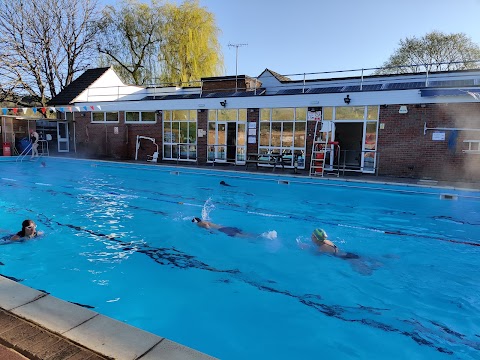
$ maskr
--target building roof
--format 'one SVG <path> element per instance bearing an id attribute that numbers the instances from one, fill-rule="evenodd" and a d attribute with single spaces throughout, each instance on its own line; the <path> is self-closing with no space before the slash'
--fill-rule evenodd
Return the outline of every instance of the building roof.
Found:
<path id="1" fill-rule="evenodd" d="M 66 105 L 71 103 L 85 90 L 99 78 L 108 70 L 111 68 L 107 67 L 104 67 L 102 68 L 96 68 L 87 70 L 81 75 L 62 90 L 59 94 L 49 101 L 48 105 Z"/>
<path id="2" fill-rule="evenodd" d="M 278 81 L 283 82 L 288 82 L 292 81 L 291 79 L 274 71 L 267 68 L 259 75 L 260 78 L 262 74 L 268 71 L 271 75 L 275 77 Z"/>

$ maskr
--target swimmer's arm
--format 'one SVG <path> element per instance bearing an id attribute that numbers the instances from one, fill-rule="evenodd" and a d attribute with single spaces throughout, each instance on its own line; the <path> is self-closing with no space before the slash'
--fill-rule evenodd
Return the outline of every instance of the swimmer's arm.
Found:
<path id="1" fill-rule="evenodd" d="M 16 234 L 12 236 L 10 240 L 13 241 L 19 240 L 22 238 L 18 235 Z"/>

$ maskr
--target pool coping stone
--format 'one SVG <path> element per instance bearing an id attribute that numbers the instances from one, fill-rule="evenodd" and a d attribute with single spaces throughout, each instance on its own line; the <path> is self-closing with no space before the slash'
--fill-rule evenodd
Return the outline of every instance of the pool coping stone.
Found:
<path id="1" fill-rule="evenodd" d="M 63 355 L 69 354 L 68 359 L 72 358 L 97 360 L 104 359 L 131 360 L 139 359 L 146 360 L 215 360 L 215 358 L 172 341 L 100 314 L 75 304 L 64 301 L 46 293 L 36 290 L 0 275 L 0 322 L 5 324 L 0 331 L 0 344 L 12 349 L 26 356 L 34 354 L 55 358 L 61 359 Z"/>

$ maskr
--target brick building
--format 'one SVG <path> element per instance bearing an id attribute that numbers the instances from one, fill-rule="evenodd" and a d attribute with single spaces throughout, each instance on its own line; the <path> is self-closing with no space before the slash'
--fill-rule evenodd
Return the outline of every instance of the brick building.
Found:
<path id="1" fill-rule="evenodd" d="M 286 166 L 308 171 L 311 165 L 312 149 L 318 141 L 328 141 L 324 171 L 342 171 L 441 180 L 478 180 L 480 173 L 480 70 L 459 71 L 381 76 L 381 75 L 343 77 L 323 79 L 292 79 L 267 69 L 256 78 L 245 76 L 228 76 L 203 79 L 198 87 L 144 87 L 124 85 L 111 68 L 89 69 L 49 103 L 57 109 L 58 125 L 65 134 L 59 141 L 58 148 L 89 157 L 145 160 L 158 150 L 158 161 L 206 164 L 215 161 L 244 165 L 249 153 L 283 153 Z"/>

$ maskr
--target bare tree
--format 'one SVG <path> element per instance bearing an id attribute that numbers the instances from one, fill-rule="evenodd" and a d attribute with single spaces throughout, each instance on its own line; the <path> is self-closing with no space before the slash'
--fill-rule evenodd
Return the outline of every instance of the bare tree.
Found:
<path id="1" fill-rule="evenodd" d="M 35 102 L 45 106 L 50 98 L 55 96 L 68 85 L 72 82 L 76 75 L 82 72 L 89 67 L 91 61 L 96 59 L 94 45 L 95 32 L 93 27 L 89 26 L 92 21 L 96 21 L 96 0 L 32 0 L 28 1 L 8 0 L 1 0 L 0 5 L 0 77 L 1 86 L 0 101 L 7 100 L 18 102 L 26 95 Z"/>
<path id="2" fill-rule="evenodd" d="M 375 73 L 378 74 L 394 74 L 439 71 L 462 70 L 480 67 L 480 48 L 477 44 L 473 43 L 469 37 L 462 33 L 446 34 L 436 31 L 432 31 L 421 38 L 413 37 L 400 40 L 399 47 L 382 66 L 383 68 Z"/>

